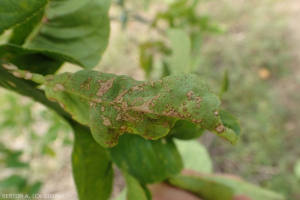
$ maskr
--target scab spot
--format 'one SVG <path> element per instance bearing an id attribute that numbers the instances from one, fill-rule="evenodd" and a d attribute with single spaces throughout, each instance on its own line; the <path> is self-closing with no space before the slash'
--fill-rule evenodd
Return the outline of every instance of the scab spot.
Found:
<path id="1" fill-rule="evenodd" d="M 62 84 L 58 83 L 56 84 L 55 85 L 53 89 L 55 92 L 60 91 L 64 91 L 65 89 L 65 88 Z"/>
<path id="2" fill-rule="evenodd" d="M 191 100 L 193 95 L 194 95 L 194 92 L 192 91 L 190 91 L 186 93 L 186 95 L 188 98 L 188 100 Z"/>
<path id="3" fill-rule="evenodd" d="M 18 70 L 18 69 L 15 65 L 11 64 L 4 64 L 6 63 L 2 64 L 2 65 L 5 69 L 12 70 Z"/>

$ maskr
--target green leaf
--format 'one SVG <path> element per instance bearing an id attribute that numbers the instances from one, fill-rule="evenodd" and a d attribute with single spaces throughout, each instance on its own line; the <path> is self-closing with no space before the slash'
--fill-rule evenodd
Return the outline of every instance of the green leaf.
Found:
<path id="1" fill-rule="evenodd" d="M 41 50 L 27 49 L 17 45 L 9 44 L 5 44 L 0 46 L 0 57 L 5 60 L 17 66 L 21 69 L 28 70 L 32 72 L 37 73 L 44 75 L 48 74 L 52 74 L 61 66 L 63 62 L 67 61 L 76 64 L 83 65 L 72 58 L 62 54 L 51 51 L 45 50 Z"/>
<path id="2" fill-rule="evenodd" d="M 181 120 L 177 120 L 173 128 L 170 130 L 169 135 L 171 137 L 173 137 L 184 140 L 188 140 L 200 137 L 204 132 L 204 129 L 200 127 L 200 126 L 188 121 Z"/>
<path id="3" fill-rule="evenodd" d="M 225 185 L 219 183 L 213 180 L 202 179 L 202 178 L 186 175 L 178 175 L 169 179 L 168 182 L 172 185 L 189 191 L 193 193 L 206 200 L 232 200 L 233 194 L 233 190 L 229 187 Z"/>
<path id="4" fill-rule="evenodd" d="M 235 132 L 229 128 L 223 125 L 218 112 L 220 104 L 220 98 L 209 91 L 204 81 L 196 75 L 178 74 L 166 77 L 156 82 L 150 82 L 138 81 L 126 76 L 118 76 L 111 74 L 106 74 L 95 71 L 87 71 L 83 70 L 75 73 L 65 73 L 57 75 L 49 75 L 44 78 L 43 76 L 20 70 L 15 70 L 15 66 L 5 66 L 16 76 L 22 78 L 29 78 L 34 81 L 46 84 L 45 91 L 48 98 L 60 102 L 64 109 L 72 115 L 73 119 L 85 125 L 89 125 L 92 133 L 96 141 L 104 147 L 111 147 L 117 144 L 119 136 L 125 132 L 139 134 L 147 139 L 157 139 L 166 135 L 178 119 L 189 121 L 199 125 L 203 128 L 207 129 L 235 144 L 238 138 Z"/>
<path id="5" fill-rule="evenodd" d="M 75 136 L 75 141 L 72 156 L 73 174 L 79 198 L 81 200 L 91 199 L 96 200 L 101 200 L 108 199 L 110 195 L 112 189 L 113 173 L 112 165 L 107 155 L 106 149 L 105 149 L 95 142 L 90 132 L 83 127 L 77 125 L 73 125 L 74 132 Z"/>
<path id="6" fill-rule="evenodd" d="M 185 169 L 201 172 L 206 173 L 212 173 L 213 169 L 213 167 L 211 159 L 206 149 L 202 144 L 195 140 L 184 141 L 180 140 L 175 140 L 175 143 L 178 150 L 181 156 L 183 162 L 184 168 Z"/>
<path id="7" fill-rule="evenodd" d="M 182 72 L 186 73 L 190 72 L 190 54 L 191 44 L 189 36 L 181 29 L 169 29 L 167 32 L 168 38 L 170 39 L 172 48 L 171 46 L 172 53 L 170 57 L 169 58 L 169 66 L 172 73 L 182 73 Z"/>
<path id="8" fill-rule="evenodd" d="M 25 41 L 26 39 L 29 35 L 34 29 L 42 19 L 42 18 L 44 14 L 44 9 L 40 9 L 34 16 L 33 15 L 30 19 L 13 29 L 13 32 L 10 38 L 9 43 L 18 45 L 22 45 Z"/>
<path id="9" fill-rule="evenodd" d="M 47 4 L 48 0 L 1 0 L 0 3 L 0 34 L 1 34 L 6 30 L 16 26 L 24 22 L 29 19 L 36 14 L 39 13 L 40 10 L 44 9 Z"/>
<path id="10" fill-rule="evenodd" d="M 123 174 L 126 181 L 126 194 L 127 192 L 126 198 L 127 196 L 126 200 L 146 200 L 148 199 L 146 193 L 144 189 L 136 179 L 128 174 L 124 172 Z"/>
<path id="11" fill-rule="evenodd" d="M 151 183 L 160 182 L 171 176 L 179 173 L 182 168 L 182 164 L 180 156 L 172 140 L 166 140 L 165 138 L 153 141 L 147 140 L 137 135 L 129 134 L 125 134 L 121 137 L 118 145 L 112 148 L 108 149 L 109 154 L 114 163 L 121 169 L 129 173 L 143 184 Z"/>
<path id="12" fill-rule="evenodd" d="M 222 110 L 222 108 L 219 112 L 220 117 L 222 122 L 224 126 L 229 128 L 230 129 L 234 131 L 237 136 L 238 138 L 241 132 L 241 128 L 240 123 L 237 117 L 236 117 L 232 114 L 229 112 L 225 110 Z"/>
<path id="13" fill-rule="evenodd" d="M 79 0 L 70 0 L 66 1 L 56 0 L 52 0 L 50 3 L 45 15 L 45 19 L 40 27 L 39 32 L 35 35 L 31 36 L 31 40 L 26 43 L 25 47 L 56 52 L 78 60 L 85 68 L 90 69 L 96 66 L 108 43 L 109 31 L 109 24 L 108 11 L 110 4 L 110 0 L 87 0 L 83 1 Z"/>
<path id="14" fill-rule="evenodd" d="M 25 184 L 26 184 L 26 179 L 25 179 L 22 177 L 17 175 L 13 175 L 5 179 L 0 182 L 0 189 L 2 188 L 15 187 L 19 188 L 20 187 Z"/>
<path id="15" fill-rule="evenodd" d="M 300 160 L 298 160 L 295 165 L 294 168 L 294 172 L 296 177 L 300 180 Z"/>
<path id="16" fill-rule="evenodd" d="M 228 70 L 226 69 L 223 76 L 222 87 L 220 91 L 219 96 L 222 97 L 222 96 L 228 89 L 229 85 Z"/>
<path id="17" fill-rule="evenodd" d="M 227 177 L 219 175 L 206 175 L 202 174 L 202 175 L 193 176 L 187 175 L 180 175 L 170 179 L 170 183 L 178 187 L 186 189 L 193 192 L 198 192 L 199 195 L 204 197 L 208 200 L 226 200 L 221 196 L 219 196 L 219 192 L 217 192 L 213 186 L 205 189 L 201 187 L 197 188 L 190 187 L 193 185 L 191 180 L 193 180 L 193 183 L 196 185 L 198 181 L 208 184 L 208 183 L 212 183 L 216 185 L 221 188 L 221 187 L 228 188 L 231 194 L 231 198 L 227 198 L 231 200 L 233 196 L 238 195 L 245 195 L 249 197 L 254 200 L 284 200 L 285 198 L 281 195 L 276 193 L 259 187 L 246 182 L 242 180 Z M 212 193 L 206 197 L 206 192 Z M 213 189 L 216 192 L 212 192 Z M 212 196 L 216 194 L 218 196 Z"/>

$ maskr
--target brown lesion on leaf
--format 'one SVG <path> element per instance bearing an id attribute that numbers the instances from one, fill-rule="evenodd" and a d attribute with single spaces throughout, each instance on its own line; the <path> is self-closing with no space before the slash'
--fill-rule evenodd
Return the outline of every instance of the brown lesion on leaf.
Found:
<path id="1" fill-rule="evenodd" d="M 53 89 L 55 92 L 60 91 L 64 91 L 65 89 L 64 85 L 60 84 L 61 83 L 56 83 Z"/>
<path id="2" fill-rule="evenodd" d="M 8 70 L 18 70 L 18 69 L 15 65 L 11 64 L 7 64 L 5 63 L 1 65 L 3 66 L 3 67 Z"/>
<path id="3" fill-rule="evenodd" d="M 96 95 L 99 97 L 101 97 L 112 87 L 113 83 L 113 82 L 116 77 L 114 77 L 101 84 L 101 86 Z"/>
<path id="4" fill-rule="evenodd" d="M 163 113 L 162 114 L 166 116 L 172 117 L 183 118 L 183 114 L 181 117 L 180 114 L 177 112 L 176 112 L 174 108 L 170 108 L 170 110 L 168 111 L 163 111 Z"/>
<path id="5" fill-rule="evenodd" d="M 128 92 L 128 90 L 124 90 L 123 92 L 118 95 L 115 99 L 116 104 L 117 103 L 121 103 L 123 100 L 124 95 Z"/>
<path id="6" fill-rule="evenodd" d="M 17 71 L 13 71 L 12 73 L 15 77 L 19 78 L 23 78 L 22 74 L 21 73 Z"/>
<path id="7" fill-rule="evenodd" d="M 218 111 L 216 111 L 213 113 L 217 116 L 219 116 L 219 115 Z"/>
<path id="8" fill-rule="evenodd" d="M 194 95 L 194 92 L 192 91 L 190 91 L 186 93 L 186 95 L 188 98 L 188 100 L 191 100 L 193 95 Z"/>
<path id="9" fill-rule="evenodd" d="M 225 126 L 221 124 L 217 126 L 213 129 L 218 133 L 219 134 L 225 131 Z"/>
<path id="10" fill-rule="evenodd" d="M 103 125 L 107 126 L 111 126 L 111 122 L 110 121 L 107 117 L 101 116 L 103 120 Z"/>

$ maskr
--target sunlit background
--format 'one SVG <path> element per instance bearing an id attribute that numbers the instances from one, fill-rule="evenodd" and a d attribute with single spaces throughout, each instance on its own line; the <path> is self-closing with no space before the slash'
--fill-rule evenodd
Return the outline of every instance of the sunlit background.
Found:
<path id="1" fill-rule="evenodd" d="M 211 155 L 215 172 L 235 174 L 250 182 L 284 194 L 290 199 L 300 199 L 300 163 L 300 140 L 300 17 L 300 0 L 201 0 L 196 9 L 207 25 L 202 25 L 199 31 L 201 37 L 190 42 L 194 50 L 190 59 L 194 64 L 193 71 L 203 78 L 212 92 L 218 94 L 222 87 L 224 74 L 228 71 L 229 85 L 228 90 L 222 94 L 222 108 L 234 113 L 240 120 L 243 132 L 237 145 L 233 146 L 210 133 L 206 133 L 199 139 Z M 71 129 L 66 122 L 54 113 L 38 103 L 9 91 L 0 88 L 0 190 L 11 191 L 50 193 L 66 193 L 70 199 L 77 199 L 71 172 L 70 158 L 73 138 Z M 159 40 L 165 41 L 168 36 L 167 23 L 162 20 L 158 22 L 156 28 L 150 27 L 158 13 L 166 11 L 173 0 L 127 0 L 122 8 L 115 0 L 110 10 L 111 32 L 108 48 L 96 69 L 103 72 L 128 75 L 139 80 L 157 80 L 164 75 L 163 55 L 169 57 L 153 50 L 152 69 L 147 71 L 140 59 L 143 48 L 142 44 Z M 66 64 L 59 72 L 79 70 L 81 68 Z M 114 196 L 121 190 L 122 184 L 117 179 Z M 8 31 L 0 40 L 2 44 L 10 36 Z M 178 45 L 184 49 L 185 45 L 178 41 Z M 181 59 L 186 59 L 183 52 Z"/>

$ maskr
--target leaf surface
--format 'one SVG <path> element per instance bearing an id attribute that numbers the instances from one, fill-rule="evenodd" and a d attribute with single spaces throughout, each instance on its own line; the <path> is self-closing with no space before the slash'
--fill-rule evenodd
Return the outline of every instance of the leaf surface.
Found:
<path id="1" fill-rule="evenodd" d="M 206 200 L 230 200 L 234 199 L 232 198 L 234 193 L 232 189 L 231 188 L 227 186 L 217 182 L 218 181 L 204 179 L 187 175 L 178 175 L 169 179 L 168 182 L 172 185 L 189 191 L 193 193 Z"/>
<path id="2" fill-rule="evenodd" d="M 99 61 L 108 43 L 109 31 L 109 24 L 108 11 L 110 4 L 110 0 L 70 0 L 66 1 L 56 0 L 52 0 L 49 4 L 49 6 L 45 14 L 45 18 L 42 22 L 39 32 L 24 45 L 28 48 L 38 49 L 52 51 L 77 59 L 85 68 L 90 69 L 94 67 Z"/>
<path id="3" fill-rule="evenodd" d="M 147 195 L 144 189 L 136 179 L 128 174 L 124 172 L 123 174 L 126 181 L 126 200 L 148 200 Z"/>
<path id="4" fill-rule="evenodd" d="M 97 143 L 95 141 L 89 131 L 82 127 L 78 125 L 73 127 L 75 136 L 75 141 L 72 156 L 72 162 L 74 179 L 76 184 L 78 195 L 80 200 L 92 199 L 97 200 L 105 200 L 109 198 L 112 188 L 113 175 L 113 171 L 111 162 L 107 156 L 106 149 L 102 147 Z"/>
<path id="5" fill-rule="evenodd" d="M 24 22 L 36 14 L 41 10 L 44 9 L 47 4 L 48 0 L 1 0 L 0 3 L 0 33 L 1 35 L 4 31 L 16 26 Z"/>
<path id="6" fill-rule="evenodd" d="M 171 176 L 179 173 L 183 167 L 180 155 L 176 148 L 175 143 L 171 140 L 161 139 L 152 141 L 150 140 L 146 140 L 141 137 L 137 135 L 129 134 L 125 134 L 120 137 L 119 144 L 112 148 L 108 149 L 109 154 L 114 163 L 121 169 L 126 171 L 143 184 L 160 182 Z"/>
<path id="7" fill-rule="evenodd" d="M 80 65 L 84 65 L 71 57 L 55 52 L 48 50 L 29 49 L 22 47 L 18 45 L 10 44 L 4 44 L 0 46 L 0 57 L 6 61 L 12 63 L 17 66 L 21 69 L 25 69 L 35 73 L 37 73 L 45 75 L 50 73 L 54 73 L 59 66 L 65 61 Z M 33 59 L 36 62 L 32 62 Z"/>
<path id="8" fill-rule="evenodd" d="M 202 144 L 195 140 L 191 140 L 185 141 L 175 139 L 175 143 L 178 150 L 181 156 L 183 162 L 184 168 L 184 169 L 196 171 L 206 173 L 212 173 L 213 171 L 213 167 L 211 159 L 207 150 Z"/>

